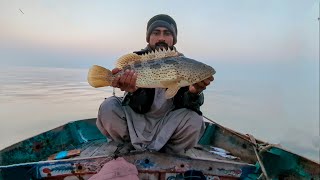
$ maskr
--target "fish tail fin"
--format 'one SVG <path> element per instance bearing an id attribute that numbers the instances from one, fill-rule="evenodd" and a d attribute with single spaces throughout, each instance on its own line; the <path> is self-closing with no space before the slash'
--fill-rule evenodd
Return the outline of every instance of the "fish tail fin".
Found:
<path id="1" fill-rule="evenodd" d="M 113 80 L 113 76 L 111 71 L 103 67 L 97 65 L 93 65 L 89 70 L 87 79 L 89 84 L 93 87 L 97 88 L 100 87 L 109 86 L 111 85 Z"/>

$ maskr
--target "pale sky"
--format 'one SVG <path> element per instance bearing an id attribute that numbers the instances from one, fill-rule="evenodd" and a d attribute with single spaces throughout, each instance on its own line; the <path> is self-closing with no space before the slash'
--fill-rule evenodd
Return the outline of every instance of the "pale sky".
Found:
<path id="1" fill-rule="evenodd" d="M 290 63 L 299 61 L 318 62 L 318 19 L 319 0 L 273 0 L 269 1 L 255 0 L 244 0 L 240 1 L 228 0 L 187 1 L 183 0 L 171 1 L 167 0 L 161 1 L 109 1 L 95 0 L 91 1 L 77 0 L 64 1 L 32 0 L 1 0 L 0 5 L 0 64 L 24 66 L 86 67 L 93 63 L 101 63 L 108 59 L 116 58 L 126 53 L 143 48 L 146 44 L 145 39 L 146 23 L 153 16 L 160 13 L 170 14 L 176 20 L 178 27 L 178 39 L 177 48 L 186 55 L 206 61 L 217 62 L 235 62 L 242 63 L 277 62 Z"/>

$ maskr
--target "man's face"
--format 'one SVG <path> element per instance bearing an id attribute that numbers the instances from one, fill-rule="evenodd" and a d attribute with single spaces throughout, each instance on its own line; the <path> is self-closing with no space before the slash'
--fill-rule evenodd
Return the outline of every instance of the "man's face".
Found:
<path id="1" fill-rule="evenodd" d="M 149 43 L 150 47 L 155 50 L 155 49 L 159 50 L 160 49 L 168 49 L 168 47 L 172 48 L 173 46 L 173 35 L 167 28 L 163 27 L 157 27 L 152 31 L 150 36 Z"/>

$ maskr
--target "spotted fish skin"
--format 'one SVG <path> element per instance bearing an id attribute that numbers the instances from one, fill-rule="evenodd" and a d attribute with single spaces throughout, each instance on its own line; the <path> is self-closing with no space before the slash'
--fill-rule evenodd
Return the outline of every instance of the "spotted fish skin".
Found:
<path id="1" fill-rule="evenodd" d="M 177 87 L 182 87 L 190 85 L 201 81 L 215 74 L 215 70 L 211 67 L 205 64 L 189 58 L 182 56 L 178 56 L 174 57 L 169 57 L 158 59 L 143 61 L 134 62 L 124 67 L 122 73 L 127 69 L 134 70 L 137 74 L 137 79 L 136 86 L 146 88 L 169 88 L 166 86 L 167 82 L 172 82 L 177 83 Z"/>
<path id="2" fill-rule="evenodd" d="M 125 55 L 119 58 L 116 64 L 117 69 L 118 68 L 122 70 L 113 76 L 111 71 L 99 66 L 94 66 L 89 70 L 88 81 L 91 86 L 96 87 L 110 86 L 115 77 L 123 75 L 126 70 L 134 70 L 137 75 L 136 87 L 145 88 L 167 88 L 166 93 L 166 99 L 172 98 L 176 94 L 180 87 L 188 86 L 204 80 L 215 74 L 216 72 L 212 67 L 203 63 L 186 57 L 175 51 L 165 50 L 163 51 L 150 52 L 150 53 L 143 55 L 138 55 L 133 53 Z"/>
<path id="3" fill-rule="evenodd" d="M 216 71 L 210 66 L 203 63 L 186 57 L 178 53 L 157 52 L 153 52 L 142 57 L 133 57 L 136 55 L 130 54 L 128 56 L 129 58 L 120 59 L 116 66 L 121 69 L 120 75 L 124 73 L 127 69 L 129 70 L 133 70 L 136 72 L 137 76 L 136 86 L 144 88 L 167 88 L 166 94 L 166 98 L 172 98 L 176 94 L 180 87 L 188 86 L 194 84 L 210 77 L 215 74 Z"/>

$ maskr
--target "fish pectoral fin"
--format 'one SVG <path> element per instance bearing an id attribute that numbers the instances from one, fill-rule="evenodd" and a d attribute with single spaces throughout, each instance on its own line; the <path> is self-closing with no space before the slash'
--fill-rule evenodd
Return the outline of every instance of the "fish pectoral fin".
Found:
<path id="1" fill-rule="evenodd" d="M 180 87 L 176 86 L 178 87 L 171 88 L 168 88 L 165 93 L 166 100 L 167 99 L 169 99 L 174 97 L 180 88 Z"/>
<path id="2" fill-rule="evenodd" d="M 166 99 L 169 99 L 174 97 L 180 88 L 178 85 L 179 80 L 178 82 L 178 80 L 173 80 L 175 81 L 161 81 L 161 84 L 168 89 L 166 90 L 165 95 Z"/>

